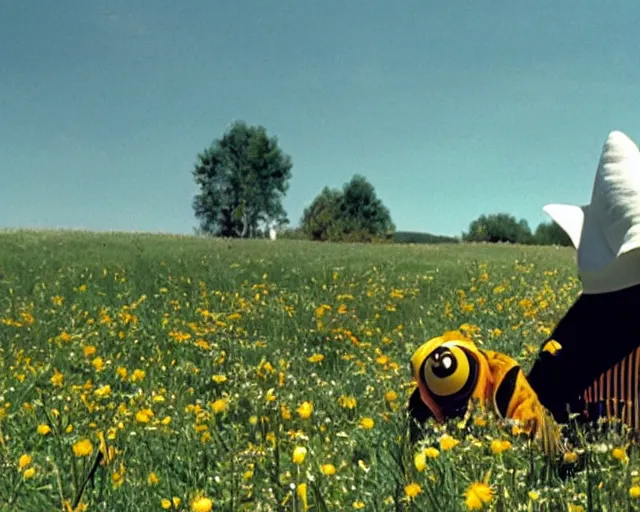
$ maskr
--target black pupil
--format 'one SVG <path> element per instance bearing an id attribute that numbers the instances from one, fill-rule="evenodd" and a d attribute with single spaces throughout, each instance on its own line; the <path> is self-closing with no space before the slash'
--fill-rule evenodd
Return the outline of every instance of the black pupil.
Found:
<path id="1" fill-rule="evenodd" d="M 432 366 L 432 370 L 434 375 L 439 378 L 446 378 L 453 374 L 457 368 L 457 360 L 449 350 L 445 348 L 437 349 L 432 356 L 434 363 Z"/>

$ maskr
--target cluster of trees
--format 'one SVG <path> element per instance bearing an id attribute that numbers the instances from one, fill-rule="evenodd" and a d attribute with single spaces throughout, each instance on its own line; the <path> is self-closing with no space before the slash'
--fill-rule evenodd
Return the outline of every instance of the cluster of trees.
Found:
<path id="1" fill-rule="evenodd" d="M 482 215 L 470 223 L 469 230 L 462 235 L 462 241 L 496 243 L 512 243 L 534 245 L 549 245 L 572 246 L 569 236 L 553 221 L 539 224 L 533 233 L 526 219 L 517 220 L 513 215 L 505 213 L 496 213 L 498 214 Z"/>
<path id="2" fill-rule="evenodd" d="M 377 239 L 390 237 L 395 230 L 389 210 L 377 196 L 373 186 L 362 176 L 355 174 L 349 182 L 345 183 L 342 190 L 325 187 L 313 201 L 309 207 L 304 210 L 301 221 L 301 230 L 310 240 L 325 241 L 373 241 Z"/>
<path id="3" fill-rule="evenodd" d="M 197 155 L 193 176 L 200 190 L 193 200 L 194 213 L 200 224 L 198 232 L 217 236 L 247 238 L 264 236 L 269 228 L 285 228 L 289 223 L 282 201 L 288 189 L 292 171 L 292 158 L 281 150 L 275 137 L 270 137 L 263 126 L 252 126 L 240 121 L 232 124 L 223 136 Z M 303 212 L 299 229 L 284 231 L 290 235 L 319 241 L 388 241 L 398 243 L 450 243 L 462 241 L 495 243 L 500 242 L 545 245 L 572 245 L 569 237 L 553 222 L 540 224 L 533 233 L 526 220 L 504 213 L 482 215 L 470 223 L 469 230 L 460 238 L 436 236 L 426 233 L 396 232 L 389 210 L 378 197 L 373 186 L 363 176 L 356 174 L 339 189 L 325 187 Z"/>

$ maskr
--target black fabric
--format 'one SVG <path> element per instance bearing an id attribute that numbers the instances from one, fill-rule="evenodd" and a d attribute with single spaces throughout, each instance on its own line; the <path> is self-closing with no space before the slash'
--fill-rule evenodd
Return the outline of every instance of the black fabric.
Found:
<path id="1" fill-rule="evenodd" d="M 566 423 L 568 419 L 568 412 L 581 412 L 584 406 L 581 394 L 595 379 L 622 359 L 640 344 L 640 330 L 635 327 L 636 319 L 640 311 L 640 285 L 619 291 L 602 294 L 581 294 L 557 325 L 550 337 L 543 342 L 541 349 L 548 340 L 556 340 L 562 347 L 555 355 L 541 350 L 527 378 L 543 405 L 553 414 L 557 421 Z"/>
<path id="2" fill-rule="evenodd" d="M 410 415 L 410 434 L 411 442 L 414 443 L 420 438 L 422 433 L 420 428 L 429 418 L 433 417 L 431 410 L 425 405 L 420 396 L 419 388 L 416 388 L 410 397 L 408 406 L 408 410 Z"/>
<path id="3" fill-rule="evenodd" d="M 508 407 L 515 390 L 517 377 L 521 369 L 519 366 L 515 366 L 511 369 L 510 369 L 499 384 L 495 396 L 495 401 L 498 411 L 503 418 L 507 418 Z"/>

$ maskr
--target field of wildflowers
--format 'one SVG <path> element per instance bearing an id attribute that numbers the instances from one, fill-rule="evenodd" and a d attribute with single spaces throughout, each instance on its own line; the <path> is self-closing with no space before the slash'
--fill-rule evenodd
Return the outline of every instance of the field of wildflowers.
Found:
<path id="1" fill-rule="evenodd" d="M 586 469 L 565 480 L 558 477 L 537 450 L 491 418 L 475 417 L 465 425 L 452 423 L 429 433 L 420 447 L 408 444 L 405 406 L 412 388 L 408 359 L 420 342 L 454 329 L 480 344 L 513 354 L 527 370 L 539 345 L 579 291 L 571 250 L 529 247 L 324 245 L 290 241 L 214 241 L 187 237 L 16 232 L 0 234 L 0 511 L 177 511 L 480 510 L 640 510 L 639 459 L 612 433 L 579 446 L 565 456 L 567 464 L 579 456 L 589 460 Z"/>

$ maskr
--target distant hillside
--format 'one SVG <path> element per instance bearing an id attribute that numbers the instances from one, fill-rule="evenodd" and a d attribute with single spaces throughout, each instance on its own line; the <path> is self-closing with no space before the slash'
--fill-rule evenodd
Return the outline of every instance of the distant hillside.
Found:
<path id="1" fill-rule="evenodd" d="M 416 244 L 431 244 L 454 243 L 458 243 L 461 241 L 457 238 L 448 236 L 436 235 L 428 233 L 403 231 L 398 231 L 393 234 L 392 239 L 392 243 L 400 243 L 407 244 L 411 243 Z"/>

